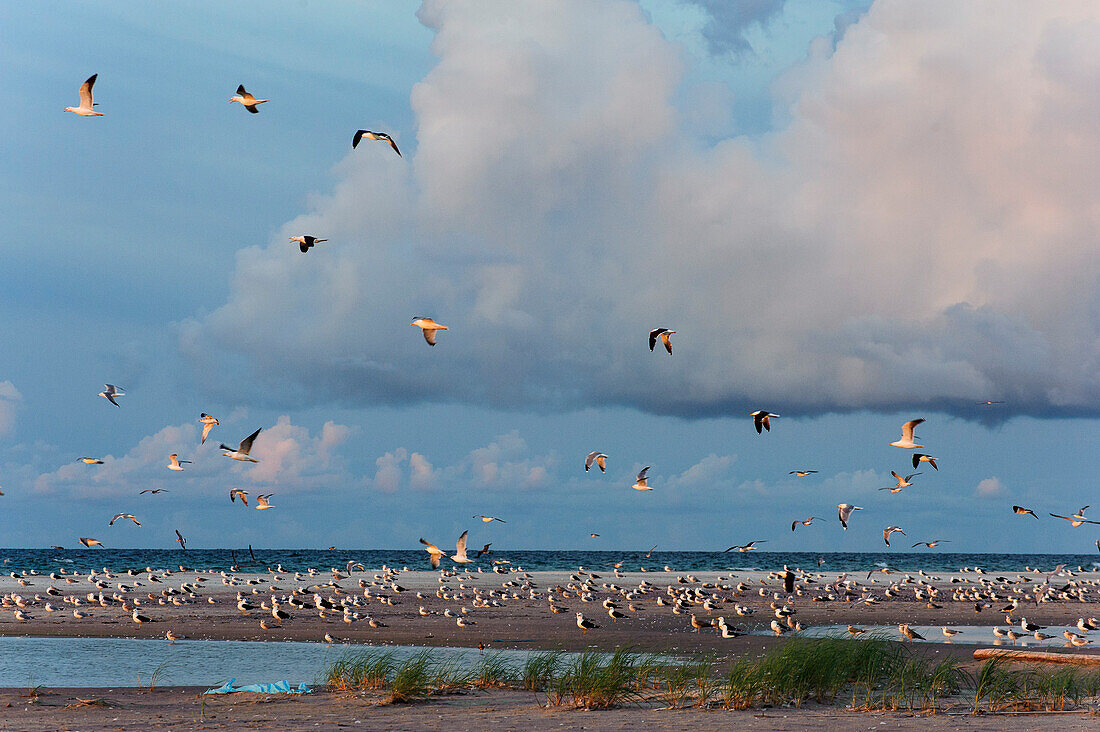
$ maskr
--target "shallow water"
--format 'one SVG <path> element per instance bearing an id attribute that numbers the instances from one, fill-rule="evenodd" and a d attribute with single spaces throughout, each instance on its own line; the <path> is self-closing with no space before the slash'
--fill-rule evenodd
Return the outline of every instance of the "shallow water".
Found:
<path id="1" fill-rule="evenodd" d="M 46 687 L 130 687 L 149 684 L 151 674 L 162 665 L 156 685 L 218 686 L 235 677 L 238 685 L 288 680 L 295 686 L 302 681 L 313 686 L 328 666 L 346 653 L 381 648 L 402 660 L 426 649 L 412 646 L 327 645 L 322 643 L 182 640 L 172 644 L 165 640 L 111 638 L 0 637 L 0 687 L 29 688 L 38 685 Z M 462 648 L 431 648 L 432 658 L 471 667 L 483 653 L 499 654 L 508 662 L 520 665 L 527 659 L 528 651 L 484 651 Z"/>
<path id="2" fill-rule="evenodd" d="M 993 633 L 993 627 L 1023 633 L 1018 624 L 1012 626 L 947 626 L 951 630 L 959 631 L 958 635 L 948 638 L 943 635 L 940 626 L 910 625 L 910 629 L 924 637 L 925 641 L 913 640 L 917 643 L 926 642 L 953 644 L 982 645 L 1011 649 L 1016 648 L 1066 647 L 1073 648 L 1072 644 L 1061 635 L 1066 630 L 1082 635 L 1075 626 L 1054 626 L 1044 629 L 1042 633 L 1056 637 L 1041 641 L 1028 634 L 1014 641 L 998 638 Z M 851 638 L 846 625 L 822 625 L 807 628 L 792 635 L 799 637 L 838 637 Z M 873 638 L 882 638 L 890 640 L 903 640 L 896 625 L 857 625 L 867 633 L 854 637 L 858 639 Z M 750 632 L 754 635 L 775 635 L 772 631 L 766 629 Z"/>

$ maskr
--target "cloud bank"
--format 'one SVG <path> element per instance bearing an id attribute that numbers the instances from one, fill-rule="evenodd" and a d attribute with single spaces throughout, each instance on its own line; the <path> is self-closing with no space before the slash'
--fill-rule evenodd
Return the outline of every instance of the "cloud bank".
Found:
<path id="1" fill-rule="evenodd" d="M 966 413 L 985 398 L 1008 401 L 1004 414 L 1100 413 L 1100 259 L 1095 256 L 1100 168 L 1100 51 L 1093 42 L 1100 25 L 1100 7 L 1090 3 L 877 2 L 835 41 L 824 36 L 776 86 L 776 106 L 788 123 L 766 135 L 707 142 L 692 137 L 683 100 L 684 58 L 632 1 L 469 2 L 426 0 L 418 16 L 436 35 L 431 48 L 439 62 L 411 92 L 417 138 L 400 140 L 405 159 L 378 145 L 360 146 L 335 167 L 335 188 L 282 228 L 269 244 L 239 251 L 228 303 L 181 328 L 181 347 L 200 361 L 216 352 L 236 359 L 252 374 L 255 400 L 273 392 L 361 404 L 451 401 L 547 412 L 596 403 L 695 417 L 760 407 L 797 413 L 924 407 Z M 419 314 L 451 326 L 432 350 L 408 324 Z M 655 326 L 675 328 L 675 356 L 649 352 L 645 334 Z M 331 240 L 304 256 L 286 238 L 304 232 Z"/>

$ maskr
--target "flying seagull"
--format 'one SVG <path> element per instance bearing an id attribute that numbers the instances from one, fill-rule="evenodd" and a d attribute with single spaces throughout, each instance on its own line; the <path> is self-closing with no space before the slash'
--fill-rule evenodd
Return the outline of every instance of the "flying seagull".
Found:
<path id="1" fill-rule="evenodd" d="M 594 450 L 586 456 L 585 465 L 585 472 L 588 472 L 593 464 L 594 463 L 600 468 L 601 473 L 606 472 L 606 463 L 607 455 Z"/>
<path id="2" fill-rule="evenodd" d="M 1038 518 L 1033 510 L 1020 506 L 1014 505 L 1012 508 L 1015 513 L 1021 515 L 1031 515 L 1038 520 Z"/>
<path id="3" fill-rule="evenodd" d="M 938 471 L 938 467 L 936 462 L 936 458 L 930 455 L 919 453 L 914 453 L 912 456 L 912 463 L 914 468 L 918 467 L 920 462 L 928 462 L 934 469 Z"/>
<path id="4" fill-rule="evenodd" d="M 87 547 L 98 545 L 98 546 L 103 547 L 102 542 L 93 538 L 87 537 L 80 537 L 79 539 L 80 543 Z"/>
<path id="5" fill-rule="evenodd" d="M 132 521 L 136 526 L 141 526 L 141 523 L 136 519 L 134 515 L 127 513 L 118 513 L 113 517 L 109 523 L 109 526 L 111 526 L 119 519 L 128 519 Z"/>
<path id="6" fill-rule="evenodd" d="M 791 528 L 792 532 L 795 531 L 796 526 L 800 524 L 806 526 L 810 526 L 814 520 L 819 520 L 820 517 L 812 516 L 805 520 L 797 520 L 792 522 Z"/>
<path id="7" fill-rule="evenodd" d="M 810 475 L 819 472 L 816 470 L 795 470 L 789 472 L 789 475 L 795 475 L 798 477 L 806 477 Z"/>
<path id="8" fill-rule="evenodd" d="M 762 434 L 763 429 L 770 432 L 770 419 L 780 417 L 780 415 L 769 412 L 765 410 L 758 410 L 750 414 L 753 418 L 755 427 L 758 434 Z"/>
<path id="9" fill-rule="evenodd" d="M 236 450 L 221 443 L 219 449 L 224 450 L 223 456 L 239 461 L 245 461 L 255 463 L 260 462 L 250 457 L 250 451 L 256 438 L 262 429 L 260 428 L 240 442 L 239 446 Z"/>
<path id="10" fill-rule="evenodd" d="M 914 428 L 926 420 L 922 418 L 906 422 L 902 427 L 902 435 L 900 439 L 890 444 L 896 447 L 908 449 L 912 449 L 924 447 L 914 442 Z"/>
<path id="11" fill-rule="evenodd" d="M 1070 522 L 1073 527 L 1079 527 L 1085 524 L 1100 524 L 1100 521 L 1094 521 L 1086 519 L 1083 515 L 1085 509 L 1086 509 L 1090 506 L 1086 506 L 1082 508 L 1075 514 L 1068 516 L 1059 515 L 1051 513 L 1049 515 L 1056 518 L 1064 519 Z"/>
<path id="12" fill-rule="evenodd" d="M 105 398 L 117 407 L 121 406 L 115 401 L 115 397 L 120 397 L 125 395 L 124 391 L 113 385 L 109 384 L 105 384 L 105 390 L 97 395 Z"/>
<path id="13" fill-rule="evenodd" d="M 738 545 L 732 546 L 725 550 L 724 553 L 736 550 L 740 553 L 755 551 L 755 544 L 760 543 L 766 543 L 762 540 L 755 540 L 749 542 L 744 545 Z"/>
<path id="14" fill-rule="evenodd" d="M 490 546 L 491 548 L 491 542 L 484 545 L 483 548 L 477 551 L 475 558 L 479 558 L 484 555 L 487 555 L 491 553 Z"/>
<path id="15" fill-rule="evenodd" d="M 659 337 L 664 345 L 669 355 L 672 355 L 672 347 L 670 337 L 677 332 L 663 328 L 657 328 L 649 332 L 649 345 L 651 352 L 654 350 L 657 338 Z"/>
<path id="16" fill-rule="evenodd" d="M 78 460 L 82 462 L 89 465 L 98 464 L 104 464 L 104 461 L 100 459 L 92 457 L 83 457 Z"/>
<path id="17" fill-rule="evenodd" d="M 153 494 L 157 494 L 161 492 L 168 492 L 168 489 L 146 489 L 139 492 L 139 495 L 147 493 Z"/>
<path id="18" fill-rule="evenodd" d="M 247 501 L 248 491 L 241 489 L 230 489 L 229 494 L 231 502 L 235 502 L 236 498 L 239 497 L 246 508 L 248 505 Z"/>
<path id="19" fill-rule="evenodd" d="M 999 404 L 1004 404 L 1004 401 L 986 401 L 977 403 L 977 404 L 981 406 L 989 406 Z"/>
<path id="20" fill-rule="evenodd" d="M 186 550 L 186 540 L 178 529 L 175 530 L 177 540 L 180 545 L 182 550 Z"/>
<path id="21" fill-rule="evenodd" d="M 80 100 L 80 105 L 76 107 L 66 107 L 64 111 L 71 112 L 84 117 L 104 116 L 103 114 L 94 111 L 93 92 L 92 90 L 98 75 L 94 74 L 81 85 L 79 92 Z"/>
<path id="22" fill-rule="evenodd" d="M 637 474 L 636 483 L 632 486 L 635 490 L 642 491 L 649 491 L 653 489 L 647 486 L 647 472 L 651 466 L 646 466 Z"/>
<path id="23" fill-rule="evenodd" d="M 900 527 L 896 526 L 890 526 L 883 529 L 883 538 L 886 545 L 890 546 L 889 538 L 891 534 L 896 532 L 901 534 L 906 535 L 904 531 Z"/>
<path id="24" fill-rule="evenodd" d="M 451 556 L 452 561 L 456 563 L 472 563 L 475 561 L 467 557 L 466 547 L 467 543 L 468 530 L 462 533 L 456 543 L 456 554 Z"/>
<path id="25" fill-rule="evenodd" d="M 181 463 L 192 463 L 188 460 L 179 460 L 177 454 L 172 454 L 169 456 L 170 462 L 166 467 L 170 470 L 177 471 L 183 471 L 184 469 L 181 465 Z"/>
<path id="26" fill-rule="evenodd" d="M 920 474 L 919 472 L 905 476 L 904 478 L 892 470 L 891 475 L 897 480 L 897 485 L 893 487 L 881 488 L 878 490 L 889 490 L 894 493 L 899 492 L 905 487 L 909 487 L 913 485 L 910 481 L 914 477 Z"/>
<path id="27" fill-rule="evenodd" d="M 430 555 L 430 563 L 433 568 L 439 568 L 440 559 L 445 553 L 435 545 L 420 537 L 420 543 L 424 544 L 426 548 L 425 549 Z"/>
<path id="28" fill-rule="evenodd" d="M 352 146 L 354 150 L 363 138 L 374 141 L 382 141 L 387 142 L 400 157 L 401 153 L 391 136 L 385 133 L 366 130 L 357 130 L 353 137 Z"/>
<path id="29" fill-rule="evenodd" d="M 430 346 L 436 346 L 436 332 L 439 330 L 450 330 L 447 326 L 439 324 L 430 317 L 417 317 L 412 321 L 411 325 L 421 328 L 424 338 Z"/>
<path id="30" fill-rule="evenodd" d="M 267 494 L 258 494 L 256 498 L 256 510 L 266 510 L 274 507 L 269 504 L 269 498 L 275 494 L 271 493 Z"/>
<path id="31" fill-rule="evenodd" d="M 318 243 L 329 241 L 326 239 L 319 239 L 313 236 L 307 235 L 289 237 L 289 241 L 298 243 L 302 253 L 307 253 L 309 249 L 313 247 Z"/>
<path id="32" fill-rule="evenodd" d="M 214 426 L 220 425 L 218 419 L 206 413 L 200 413 L 200 422 L 204 425 L 202 434 L 200 444 L 204 444 L 207 437 Z"/>
<path id="33" fill-rule="evenodd" d="M 237 94 L 228 100 L 231 103 L 235 102 L 239 103 L 247 109 L 250 113 L 254 114 L 258 113 L 257 106 L 270 100 L 265 99 L 256 99 L 252 94 L 248 93 L 243 85 L 238 85 Z"/>
<path id="34" fill-rule="evenodd" d="M 948 543 L 950 540 L 937 540 L 939 539 L 928 542 L 918 542 L 913 545 L 912 544 L 912 548 L 923 545 L 929 548 L 933 548 L 942 543 Z"/>
<path id="35" fill-rule="evenodd" d="M 851 515 L 854 510 L 862 510 L 862 507 L 855 506 L 851 504 L 842 503 L 838 505 L 838 516 L 843 528 L 846 530 L 848 527 L 848 521 Z"/>
<path id="36" fill-rule="evenodd" d="M 476 515 L 471 518 L 479 518 L 485 523 L 489 523 L 495 521 L 503 523 L 507 522 L 496 517 L 487 516 L 483 515 Z"/>

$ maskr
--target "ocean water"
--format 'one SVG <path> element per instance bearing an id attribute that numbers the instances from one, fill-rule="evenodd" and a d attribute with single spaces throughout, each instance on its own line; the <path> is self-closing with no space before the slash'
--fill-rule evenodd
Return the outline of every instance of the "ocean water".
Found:
<path id="1" fill-rule="evenodd" d="M 504 560 L 530 571 L 571 571 L 582 565 L 587 569 L 608 571 L 621 561 L 623 571 L 660 571 L 667 565 L 677 572 L 712 571 L 780 570 L 785 566 L 825 572 L 857 572 L 885 566 L 904 571 L 956 571 L 964 567 L 980 567 L 988 572 L 1017 572 L 1029 567 L 1051 572 L 1060 563 L 1071 569 L 1082 567 L 1089 571 L 1100 569 L 1100 554 L 978 554 L 939 552 L 825 553 L 756 551 L 751 553 L 671 552 L 590 551 L 495 550 L 470 567 L 490 568 L 493 561 Z M 47 573 L 59 570 L 85 572 L 106 566 L 113 570 L 177 568 L 181 564 L 192 570 L 261 571 L 281 565 L 286 572 L 343 568 L 350 561 L 360 563 L 369 571 L 385 566 L 429 570 L 426 552 L 417 550 L 370 550 L 254 549 L 255 562 L 247 549 L 193 549 L 187 550 L 91 548 L 63 549 L 0 549 L 0 567 L 4 573 L 33 571 Z"/>

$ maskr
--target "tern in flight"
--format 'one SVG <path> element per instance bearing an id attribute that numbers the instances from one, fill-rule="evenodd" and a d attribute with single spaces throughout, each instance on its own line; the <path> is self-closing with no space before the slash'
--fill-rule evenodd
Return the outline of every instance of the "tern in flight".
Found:
<path id="1" fill-rule="evenodd" d="M 134 515 L 127 513 L 118 513 L 113 517 L 109 523 L 109 526 L 112 526 L 117 520 L 122 519 L 128 519 L 132 521 L 136 526 L 141 526 L 141 523 L 136 519 Z"/>
<path id="2" fill-rule="evenodd" d="M 912 457 L 912 462 L 914 469 L 918 467 L 920 462 L 928 462 L 934 469 L 938 471 L 938 466 L 936 462 L 936 458 L 930 455 L 919 453 L 914 453 Z"/>
<path id="3" fill-rule="evenodd" d="M 503 523 L 507 522 L 496 517 L 487 516 L 483 515 L 476 515 L 471 518 L 479 518 L 485 523 L 489 523 L 495 521 Z"/>
<path id="4" fill-rule="evenodd" d="M 87 547 L 96 546 L 104 547 L 101 541 L 88 537 L 80 537 L 79 539 L 80 543 Z"/>
<path id="5" fill-rule="evenodd" d="M 780 415 L 769 412 L 765 410 L 758 410 L 750 414 L 753 418 L 755 427 L 758 434 L 762 434 L 763 429 L 770 432 L 770 419 L 780 417 Z"/>
<path id="6" fill-rule="evenodd" d="M 1095 521 L 1084 518 L 1084 512 L 1089 506 L 1087 505 L 1078 510 L 1078 512 L 1069 516 L 1058 515 L 1051 513 L 1049 515 L 1056 518 L 1064 519 L 1070 522 L 1073 527 L 1078 527 L 1085 524 L 1100 524 L 1100 521 Z"/>
<path id="7" fill-rule="evenodd" d="M 862 507 L 855 506 L 851 504 L 843 503 L 838 505 L 838 516 L 843 528 L 846 530 L 848 527 L 848 521 L 853 511 L 858 510 L 862 510 Z"/>
<path id="8" fill-rule="evenodd" d="M 914 440 L 914 428 L 926 420 L 921 418 L 906 422 L 902 427 L 902 435 L 900 439 L 890 444 L 896 447 L 908 449 L 913 449 L 923 447 L 923 445 L 916 444 Z"/>
<path id="9" fill-rule="evenodd" d="M 647 472 L 651 466 L 646 466 L 637 474 L 636 483 L 631 487 L 634 489 L 640 491 L 649 491 L 653 489 L 647 485 Z"/>
<path id="10" fill-rule="evenodd" d="M 78 460 L 88 465 L 99 464 L 104 464 L 104 461 L 100 459 L 92 457 L 83 457 Z"/>
<path id="11" fill-rule="evenodd" d="M 239 446 L 236 450 L 224 444 L 220 444 L 220 449 L 224 451 L 223 456 L 236 460 L 255 463 L 260 462 L 250 457 L 250 451 L 256 438 L 262 429 L 260 428 L 240 442 Z"/>
<path id="12" fill-rule="evenodd" d="M 105 390 L 97 395 L 105 398 L 117 407 L 121 406 L 115 401 L 115 397 L 120 397 L 125 395 L 125 391 L 111 384 L 105 384 Z"/>
<path id="13" fill-rule="evenodd" d="M 94 111 L 93 92 L 92 90 L 98 75 L 94 74 L 81 85 L 79 92 L 80 100 L 80 105 L 76 107 L 66 107 L 64 111 L 71 112 L 84 117 L 104 116 L 103 114 Z"/>
<path id="14" fill-rule="evenodd" d="M 676 331 L 663 328 L 657 328 L 649 332 L 649 345 L 651 352 L 654 350 L 658 336 L 664 345 L 669 355 L 672 355 L 672 347 L 670 338 Z"/>
<path id="15" fill-rule="evenodd" d="M 798 477 L 806 477 L 810 475 L 819 472 L 816 470 L 795 470 L 789 472 L 789 475 L 795 475 Z"/>
<path id="16" fill-rule="evenodd" d="M 929 548 L 933 548 L 942 543 L 948 543 L 950 540 L 937 540 L 939 539 L 926 542 L 918 542 L 913 545 L 912 544 L 912 548 L 923 545 Z"/>
<path id="17" fill-rule="evenodd" d="M 440 330 L 450 330 L 447 326 L 438 323 L 429 317 L 417 317 L 412 321 L 411 325 L 421 328 L 424 338 L 430 346 L 436 346 L 436 333 Z"/>
<path id="18" fill-rule="evenodd" d="M 606 472 L 606 463 L 607 455 L 594 450 L 586 456 L 585 465 L 585 472 L 589 471 L 593 464 L 595 464 L 600 468 L 601 473 Z"/>
<path id="19" fill-rule="evenodd" d="M 186 540 L 177 528 L 175 531 L 177 537 L 177 541 L 180 545 L 182 550 L 186 550 Z"/>
<path id="20" fill-rule="evenodd" d="M 1037 516 L 1033 510 L 1020 506 L 1014 505 L 1012 508 L 1015 513 L 1021 515 L 1031 515 L 1038 520 Z"/>
<path id="21" fill-rule="evenodd" d="M 819 520 L 820 517 L 812 516 L 805 520 L 797 520 L 792 522 L 791 529 L 793 533 L 797 525 L 810 526 L 814 520 Z"/>
<path id="22" fill-rule="evenodd" d="M 387 142 L 400 157 L 401 153 L 391 136 L 385 133 L 366 130 L 357 130 L 353 137 L 352 146 L 354 150 L 362 139 Z"/>
<path id="23" fill-rule="evenodd" d="M 252 94 L 248 93 L 243 85 L 238 85 L 237 94 L 228 100 L 231 103 L 235 102 L 239 103 L 247 109 L 250 113 L 254 114 L 258 113 L 257 105 L 270 101 L 266 99 L 256 99 Z"/>
<path id="24" fill-rule="evenodd" d="M 321 239 L 308 235 L 307 235 L 289 237 L 289 241 L 298 243 L 302 253 L 307 253 L 310 248 L 314 247 L 318 243 L 329 241 L 326 239 Z"/>
<path id="25" fill-rule="evenodd" d="M 188 460 L 179 460 L 177 454 L 169 454 L 170 463 L 166 466 L 169 470 L 178 471 L 183 471 L 184 469 L 181 465 L 181 463 L 192 463 Z"/>
<path id="26" fill-rule="evenodd" d="M 274 507 L 269 504 L 269 498 L 275 494 L 272 493 L 268 494 L 258 494 L 256 498 L 256 510 L 266 510 Z"/>
<path id="27" fill-rule="evenodd" d="M 890 526 L 883 529 L 883 538 L 886 545 L 890 546 L 889 539 L 890 535 L 896 532 L 901 534 L 906 535 L 904 531 L 900 527 L 896 526 Z"/>
<path id="28" fill-rule="evenodd" d="M 894 493 L 900 492 L 905 487 L 909 487 L 913 485 L 910 481 L 915 476 L 920 474 L 919 472 L 905 476 L 904 478 L 892 470 L 891 475 L 898 481 L 895 487 L 880 488 L 879 490 L 889 490 Z"/>
<path id="29" fill-rule="evenodd" d="M 744 545 L 738 545 L 732 546 L 725 550 L 724 553 L 736 550 L 741 553 L 747 552 L 756 550 L 754 544 L 766 542 L 763 540 L 755 540 L 749 542 Z"/>
<path id="30" fill-rule="evenodd" d="M 214 426 L 220 425 L 218 419 L 207 413 L 200 413 L 200 417 L 199 421 L 204 425 L 202 434 L 200 444 L 204 444 L 207 437 Z"/>

